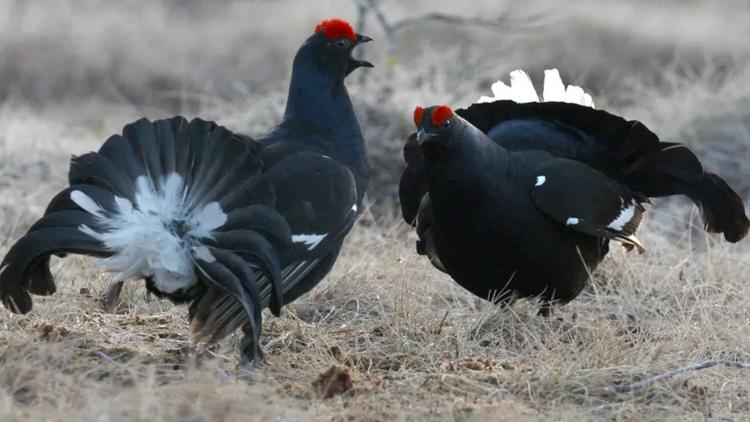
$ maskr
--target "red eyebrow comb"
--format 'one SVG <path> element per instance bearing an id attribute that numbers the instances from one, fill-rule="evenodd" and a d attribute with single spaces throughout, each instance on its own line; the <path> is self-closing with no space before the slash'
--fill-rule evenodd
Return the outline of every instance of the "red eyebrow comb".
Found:
<path id="1" fill-rule="evenodd" d="M 417 106 L 414 111 L 413 115 L 414 125 L 418 127 L 421 122 L 423 118 L 424 112 L 424 108 L 420 106 Z"/>
<path id="2" fill-rule="evenodd" d="M 431 121 L 434 126 L 440 126 L 447 120 L 452 117 L 453 113 L 452 109 L 445 105 L 440 105 L 433 110 L 431 114 Z"/>
<path id="3" fill-rule="evenodd" d="M 356 38 L 356 35 L 354 30 L 350 24 L 342 19 L 335 18 L 333 19 L 325 20 L 319 23 L 315 28 L 315 32 L 322 32 L 329 40 L 333 41 L 340 38 L 346 38 L 353 42 Z"/>

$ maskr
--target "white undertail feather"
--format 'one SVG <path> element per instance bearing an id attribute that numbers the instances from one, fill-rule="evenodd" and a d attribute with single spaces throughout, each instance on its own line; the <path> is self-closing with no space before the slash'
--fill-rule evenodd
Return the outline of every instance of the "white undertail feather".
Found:
<path id="1" fill-rule="evenodd" d="M 226 224 L 227 216 L 218 203 L 212 202 L 191 212 L 186 211 L 186 188 L 182 176 L 173 172 L 156 188 L 148 177 L 142 176 L 136 180 L 135 204 L 125 198 L 115 197 L 116 212 L 111 213 L 103 209 L 91 198 L 79 190 L 71 192 L 71 200 L 87 212 L 97 217 L 104 229 L 98 232 L 83 224 L 79 230 L 101 241 L 114 255 L 98 262 L 115 275 L 115 282 L 130 278 L 152 277 L 158 290 L 167 293 L 192 286 L 197 280 L 194 270 L 193 257 L 208 262 L 215 260 L 206 246 L 201 243 L 202 239 L 211 238 L 213 231 Z"/>
<path id="2" fill-rule="evenodd" d="M 478 102 L 481 103 L 492 102 L 502 100 L 511 100 L 520 103 L 537 102 L 541 101 L 545 102 L 562 102 L 573 103 L 589 107 L 594 108 L 593 98 L 580 87 L 573 85 L 565 86 L 557 69 L 547 69 L 545 72 L 542 100 L 539 97 L 528 74 L 521 70 L 515 70 L 510 73 L 510 86 L 506 85 L 503 81 L 498 81 L 492 84 L 491 89 L 494 96 L 481 96 Z"/>
<path id="3" fill-rule="evenodd" d="M 623 229 L 625 225 L 631 221 L 634 218 L 636 205 L 635 202 L 631 202 L 629 206 L 625 207 L 624 205 L 616 219 L 611 222 L 607 227 L 611 229 L 619 231 Z"/>
<path id="4" fill-rule="evenodd" d="M 308 250 L 313 250 L 328 234 L 300 234 L 292 236 L 292 241 L 296 243 L 302 243 L 308 246 Z"/>
<path id="5" fill-rule="evenodd" d="M 74 191 L 70 193 L 71 200 L 88 213 L 100 218 L 104 217 L 105 211 L 89 197 L 82 192 L 78 191 Z"/>

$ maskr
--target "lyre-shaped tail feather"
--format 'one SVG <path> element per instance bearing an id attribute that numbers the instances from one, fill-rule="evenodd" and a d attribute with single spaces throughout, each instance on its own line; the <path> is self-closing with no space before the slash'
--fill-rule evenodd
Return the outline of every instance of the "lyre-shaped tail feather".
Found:
<path id="1" fill-rule="evenodd" d="M 646 197 L 657 197 L 673 195 L 686 195 L 700 208 L 706 230 L 710 232 L 723 233 L 727 241 L 736 242 L 744 238 L 748 231 L 749 224 L 742 199 L 719 176 L 705 171 L 697 156 L 686 146 L 678 143 L 662 142 L 658 136 L 638 121 L 629 121 L 602 110 L 595 110 L 582 90 L 568 87 L 565 91 L 565 102 L 521 102 L 485 98 L 490 102 L 473 104 L 469 108 L 456 110 L 459 115 L 484 132 L 489 133 L 505 121 L 542 120 L 580 132 L 575 143 L 555 144 L 553 139 L 547 144 L 542 146 L 560 157 L 574 159 L 606 173 L 615 170 L 610 176 L 619 180 L 634 192 Z M 545 80 L 545 101 L 548 93 L 552 97 L 558 99 L 562 91 L 556 74 L 548 74 L 549 84 Z M 519 82 L 513 91 L 528 88 L 529 84 Z"/>
<path id="2" fill-rule="evenodd" d="M 228 327 L 248 324 L 252 332 L 248 356 L 255 356 L 261 320 L 261 310 L 269 305 L 276 314 L 284 304 L 281 286 L 282 257 L 291 246 L 291 230 L 285 219 L 274 208 L 274 194 L 264 179 L 258 148 L 251 139 L 239 136 L 214 123 L 196 119 L 190 122 L 181 117 L 153 122 L 143 119 L 125 126 L 122 135 L 111 136 L 96 153 L 90 153 L 72 159 L 69 174 L 70 186 L 53 198 L 42 218 L 11 247 L 0 268 L 0 295 L 6 307 L 15 312 L 28 312 L 32 305 L 30 294 L 52 294 L 56 289 L 48 265 L 50 255 L 71 253 L 102 257 L 99 263 L 118 279 L 147 278 L 150 285 L 167 297 L 185 292 L 203 291 L 203 296 L 195 297 L 194 325 L 200 332 L 217 329 L 210 339 L 218 340 L 217 334 L 226 335 Z M 221 322 L 220 317 L 204 310 L 221 311 L 214 305 L 224 303 L 240 303 L 243 310 L 241 321 Z"/>

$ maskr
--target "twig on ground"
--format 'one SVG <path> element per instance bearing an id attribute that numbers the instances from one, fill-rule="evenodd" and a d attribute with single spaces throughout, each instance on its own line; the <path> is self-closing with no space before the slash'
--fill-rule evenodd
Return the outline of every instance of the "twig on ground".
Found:
<path id="1" fill-rule="evenodd" d="M 643 390 L 660 381 L 670 379 L 687 372 L 700 370 L 710 368 L 716 366 L 724 366 L 745 369 L 750 369 L 750 362 L 743 362 L 727 360 L 711 360 L 694 364 L 669 371 L 634 383 L 621 385 L 614 385 L 606 389 L 611 392 L 622 393 Z"/>
<path id="2" fill-rule="evenodd" d="M 268 353 L 276 344 L 283 343 L 291 334 L 291 332 L 286 332 L 283 334 L 273 339 L 269 340 L 263 348 L 264 353 Z"/>
<path id="3" fill-rule="evenodd" d="M 442 329 L 447 318 L 449 311 L 446 311 L 442 319 L 439 324 L 436 334 L 439 335 L 442 333 Z"/>
<path id="4" fill-rule="evenodd" d="M 113 358 L 102 351 L 97 351 L 93 353 L 95 354 L 94 355 L 109 363 L 119 367 L 122 365 Z"/>

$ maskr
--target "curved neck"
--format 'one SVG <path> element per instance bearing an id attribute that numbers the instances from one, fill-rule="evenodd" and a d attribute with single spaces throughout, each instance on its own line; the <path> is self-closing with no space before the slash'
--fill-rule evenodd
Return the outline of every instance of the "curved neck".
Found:
<path id="1" fill-rule="evenodd" d="M 355 119 L 351 101 L 345 86 L 343 76 L 339 78 L 326 74 L 316 64 L 314 59 L 304 47 L 295 55 L 287 102 L 284 114 L 283 120 L 292 120 L 303 121 L 313 126 L 321 127 L 335 127 L 344 119 Z"/>
<path id="2" fill-rule="evenodd" d="M 269 134 L 268 139 L 284 139 L 291 142 L 297 142 L 324 152 L 328 156 L 350 168 L 354 174 L 358 189 L 360 203 L 367 184 L 367 158 L 365 152 L 364 139 L 350 99 L 344 83 L 344 75 L 337 78 L 325 73 L 317 64 L 311 53 L 303 46 L 295 57 L 287 102 L 282 122 Z"/>

